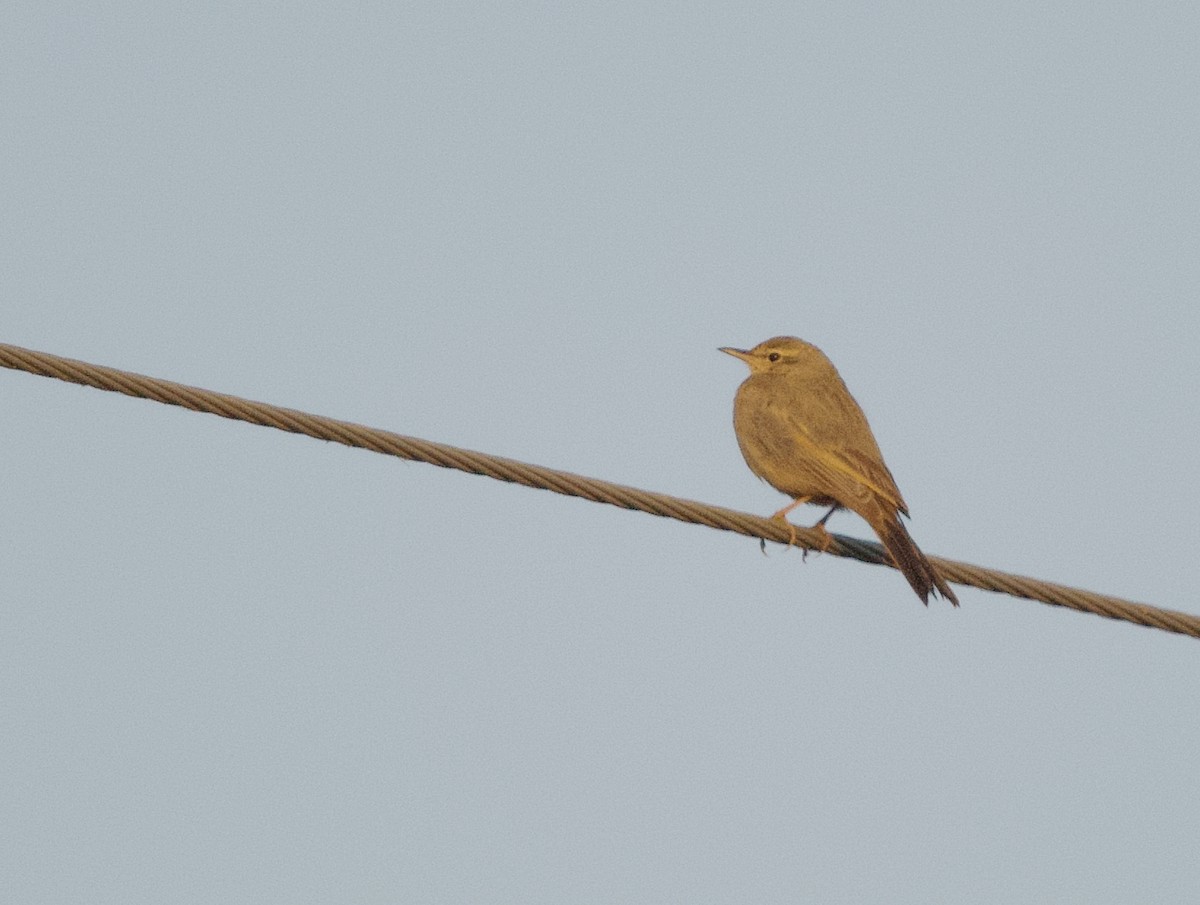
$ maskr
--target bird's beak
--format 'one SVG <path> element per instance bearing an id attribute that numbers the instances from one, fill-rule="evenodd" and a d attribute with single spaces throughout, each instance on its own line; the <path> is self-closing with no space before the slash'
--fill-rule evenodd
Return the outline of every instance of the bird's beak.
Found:
<path id="1" fill-rule="evenodd" d="M 730 347 L 721 347 L 717 350 L 737 358 L 749 364 L 750 352 L 746 350 L 742 350 Z"/>

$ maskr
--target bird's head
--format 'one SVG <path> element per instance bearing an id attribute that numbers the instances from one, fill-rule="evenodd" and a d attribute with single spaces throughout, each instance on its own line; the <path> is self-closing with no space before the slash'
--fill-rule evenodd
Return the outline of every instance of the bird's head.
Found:
<path id="1" fill-rule="evenodd" d="M 766 340 L 748 350 L 744 350 L 730 347 L 722 347 L 718 350 L 740 359 L 748 365 L 752 374 L 789 373 L 803 372 L 815 367 L 819 368 L 827 365 L 828 360 L 821 351 L 814 346 L 795 337 L 781 336 Z"/>

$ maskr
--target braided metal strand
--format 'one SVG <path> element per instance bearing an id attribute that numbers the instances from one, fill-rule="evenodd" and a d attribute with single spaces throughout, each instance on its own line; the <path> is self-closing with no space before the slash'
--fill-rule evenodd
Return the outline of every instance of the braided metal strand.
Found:
<path id="1" fill-rule="evenodd" d="M 745 513 L 591 478 L 280 407 L 0 343 L 0 366 L 234 419 L 488 477 L 775 542 L 788 543 L 791 533 L 785 524 Z M 948 581 L 1194 637 L 1200 637 L 1200 617 L 950 560 L 930 557 Z M 829 545 L 818 531 L 797 527 L 794 536 L 799 546 L 878 565 L 892 566 L 880 544 L 836 534 Z"/>

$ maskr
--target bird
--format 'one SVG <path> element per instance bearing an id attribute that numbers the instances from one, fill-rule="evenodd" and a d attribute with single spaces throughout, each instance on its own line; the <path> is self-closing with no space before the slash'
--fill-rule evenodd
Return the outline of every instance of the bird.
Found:
<path id="1" fill-rule="evenodd" d="M 817 347 L 796 337 L 782 336 L 766 340 L 747 350 L 725 347 L 718 349 L 746 363 L 751 375 L 738 387 L 734 404 L 734 431 L 744 459 L 753 473 L 793 501 L 771 517 L 785 521 L 795 535 L 787 514 L 805 502 L 831 508 L 814 526 L 830 540 L 824 524 L 835 511 L 848 508 L 863 518 L 879 538 L 892 561 L 927 607 L 931 592 L 958 606 L 959 602 L 947 583 L 914 542 L 900 516 L 909 517 L 909 510 L 885 462 L 865 416 L 830 359 Z"/>

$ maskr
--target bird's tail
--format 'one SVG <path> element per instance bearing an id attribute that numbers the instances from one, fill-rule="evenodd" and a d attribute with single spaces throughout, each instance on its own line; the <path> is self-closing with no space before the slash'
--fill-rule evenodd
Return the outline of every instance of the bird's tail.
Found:
<path id="1" fill-rule="evenodd" d="M 882 514 L 872 525 L 896 566 L 923 602 L 927 605 L 930 593 L 935 592 L 957 607 L 959 602 L 947 583 L 916 545 L 896 512 Z"/>

